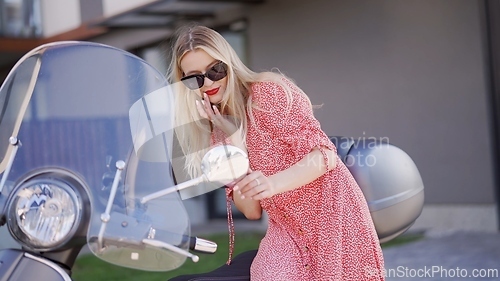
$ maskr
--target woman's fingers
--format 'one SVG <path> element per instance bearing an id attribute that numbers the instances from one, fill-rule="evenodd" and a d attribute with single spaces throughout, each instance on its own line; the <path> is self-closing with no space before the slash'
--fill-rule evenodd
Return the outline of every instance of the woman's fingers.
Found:
<path id="1" fill-rule="evenodd" d="M 204 99 L 202 101 L 205 110 L 208 116 L 208 119 L 213 120 L 214 113 L 212 107 L 212 106 L 209 99 L 207 94 L 205 92 L 204 95 Z"/>
<path id="2" fill-rule="evenodd" d="M 270 195 L 271 187 L 268 178 L 263 175 L 260 171 L 256 172 L 253 172 L 248 175 L 238 182 L 234 187 L 234 191 L 238 192 L 243 200 L 245 198 L 250 198 L 256 200 L 258 200 L 272 196 Z"/>
<path id="3" fill-rule="evenodd" d="M 216 116 L 221 116 L 220 112 L 216 106 L 214 105 L 212 105 L 212 109 Z"/>
<path id="4" fill-rule="evenodd" d="M 214 105 L 213 104 L 212 109 L 214 113 L 213 117 L 212 117 L 214 121 L 219 122 L 217 123 L 221 124 L 226 121 L 222 116 L 220 112 L 216 106 Z"/>
<path id="5" fill-rule="evenodd" d="M 239 181 L 234 188 L 234 190 L 238 191 L 243 194 L 253 187 L 250 184 L 254 181 L 255 181 L 254 184 L 256 185 L 261 183 L 260 182 L 258 179 L 256 182 L 255 179 L 259 178 L 258 177 L 258 174 L 253 172 L 249 174 Z"/>
<path id="6" fill-rule="evenodd" d="M 238 131 L 238 128 L 231 120 L 227 119 L 227 116 L 223 116 L 217 107 L 217 106 L 211 104 L 209 100 L 208 95 L 204 92 L 202 101 L 196 101 L 196 107 L 199 112 L 200 116 L 207 119 L 213 123 L 213 125 L 221 129 L 225 133 L 229 136 L 231 136 Z"/>
<path id="7" fill-rule="evenodd" d="M 210 102 L 207 94 L 205 92 L 201 101 L 196 100 L 196 107 L 201 117 L 204 118 L 208 119 L 211 121 L 213 121 L 215 116 L 214 111 Z"/>
<path id="8" fill-rule="evenodd" d="M 197 100 L 196 101 L 196 107 L 199 113 L 202 118 L 208 118 L 208 116 L 206 112 L 201 103 Z"/>

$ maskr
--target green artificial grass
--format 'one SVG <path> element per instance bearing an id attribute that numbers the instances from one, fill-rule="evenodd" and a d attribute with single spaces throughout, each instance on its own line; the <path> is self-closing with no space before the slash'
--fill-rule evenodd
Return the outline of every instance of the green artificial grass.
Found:
<path id="1" fill-rule="evenodd" d="M 424 238 L 425 237 L 423 233 L 405 233 L 385 243 L 381 244 L 381 246 L 383 249 L 395 246 L 397 246 L 413 242 L 415 242 Z"/>
<path id="2" fill-rule="evenodd" d="M 84 255 L 79 257 L 75 264 L 72 277 L 76 281 L 164 281 L 179 275 L 194 274 L 212 271 L 226 262 L 228 257 L 228 233 L 224 234 L 209 235 L 203 238 L 216 242 L 219 248 L 215 254 L 198 254 L 200 258 L 199 262 L 195 263 L 188 259 L 182 266 L 175 270 L 167 272 L 149 272 L 137 270 L 116 266 L 105 262 L 96 257 L 91 254 Z M 242 252 L 258 248 L 259 243 L 264 233 L 236 233 L 235 250 L 234 256 Z M 382 248 L 387 248 L 413 242 L 424 238 L 423 234 L 404 234 L 386 243 L 382 244 Z"/>
<path id="3" fill-rule="evenodd" d="M 200 258 L 199 263 L 193 263 L 189 257 L 182 266 L 172 271 L 166 272 L 150 272 L 137 270 L 121 267 L 107 263 L 103 261 L 91 254 L 87 254 L 79 257 L 76 262 L 73 271 L 72 277 L 74 281 L 155 281 L 159 280 L 164 281 L 179 275 L 194 274 L 207 272 L 211 271 L 224 264 L 228 258 L 228 233 L 224 234 L 209 235 L 202 237 L 215 242 L 218 246 L 217 252 L 213 254 L 197 254 Z M 257 249 L 260 241 L 263 237 L 263 233 L 236 233 L 234 255 L 250 250 Z"/>

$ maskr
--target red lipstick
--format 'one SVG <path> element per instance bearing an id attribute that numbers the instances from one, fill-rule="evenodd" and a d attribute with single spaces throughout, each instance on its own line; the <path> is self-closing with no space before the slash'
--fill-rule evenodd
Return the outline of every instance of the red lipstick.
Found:
<path id="1" fill-rule="evenodd" d="M 217 94 L 219 90 L 220 87 L 210 90 L 206 91 L 206 94 L 210 96 L 213 95 Z"/>

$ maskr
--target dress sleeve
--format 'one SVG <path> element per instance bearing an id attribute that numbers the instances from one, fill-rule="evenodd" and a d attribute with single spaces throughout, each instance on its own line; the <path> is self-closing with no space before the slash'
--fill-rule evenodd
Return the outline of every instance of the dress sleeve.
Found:
<path id="1" fill-rule="evenodd" d="M 255 105 L 253 111 L 253 116 L 256 127 L 264 134 L 271 134 L 272 138 L 283 142 L 289 147 L 297 160 L 298 161 L 304 157 L 315 148 L 319 149 L 323 155 L 326 166 L 329 163 L 325 148 L 336 152 L 336 148 L 324 131 L 322 130 L 319 122 L 314 116 L 309 100 L 301 93 L 302 91 L 293 83 L 285 79 L 284 81 L 291 87 L 291 97 L 288 98 L 284 88 L 276 82 L 265 82 L 257 83 L 252 86 L 252 100 Z"/>

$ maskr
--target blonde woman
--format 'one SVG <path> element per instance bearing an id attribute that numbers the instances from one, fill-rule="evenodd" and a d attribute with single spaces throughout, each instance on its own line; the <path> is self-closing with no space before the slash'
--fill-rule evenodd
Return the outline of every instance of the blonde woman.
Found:
<path id="1" fill-rule="evenodd" d="M 278 73 L 271 72 L 255 73 L 245 66 L 225 39 L 217 32 L 204 26 L 190 25 L 179 30 L 174 44 L 169 79 L 173 82 L 182 81 L 184 85 L 177 106 L 177 121 L 182 125 L 176 134 L 187 158 L 186 169 L 192 177 L 198 176 L 201 157 L 207 148 L 219 142 L 228 142 L 247 151 L 251 169 L 247 175 L 227 191 L 228 200 L 233 200 L 236 207 L 250 220 L 260 219 L 264 210 L 268 215 L 268 228 L 250 268 L 251 280 L 383 280 L 383 256 L 364 196 L 351 174 L 336 154 L 336 149 L 315 119 L 309 97 L 288 78 Z M 228 265 L 231 261 L 232 245 Z M 231 242 L 234 235 L 231 230 Z"/>

